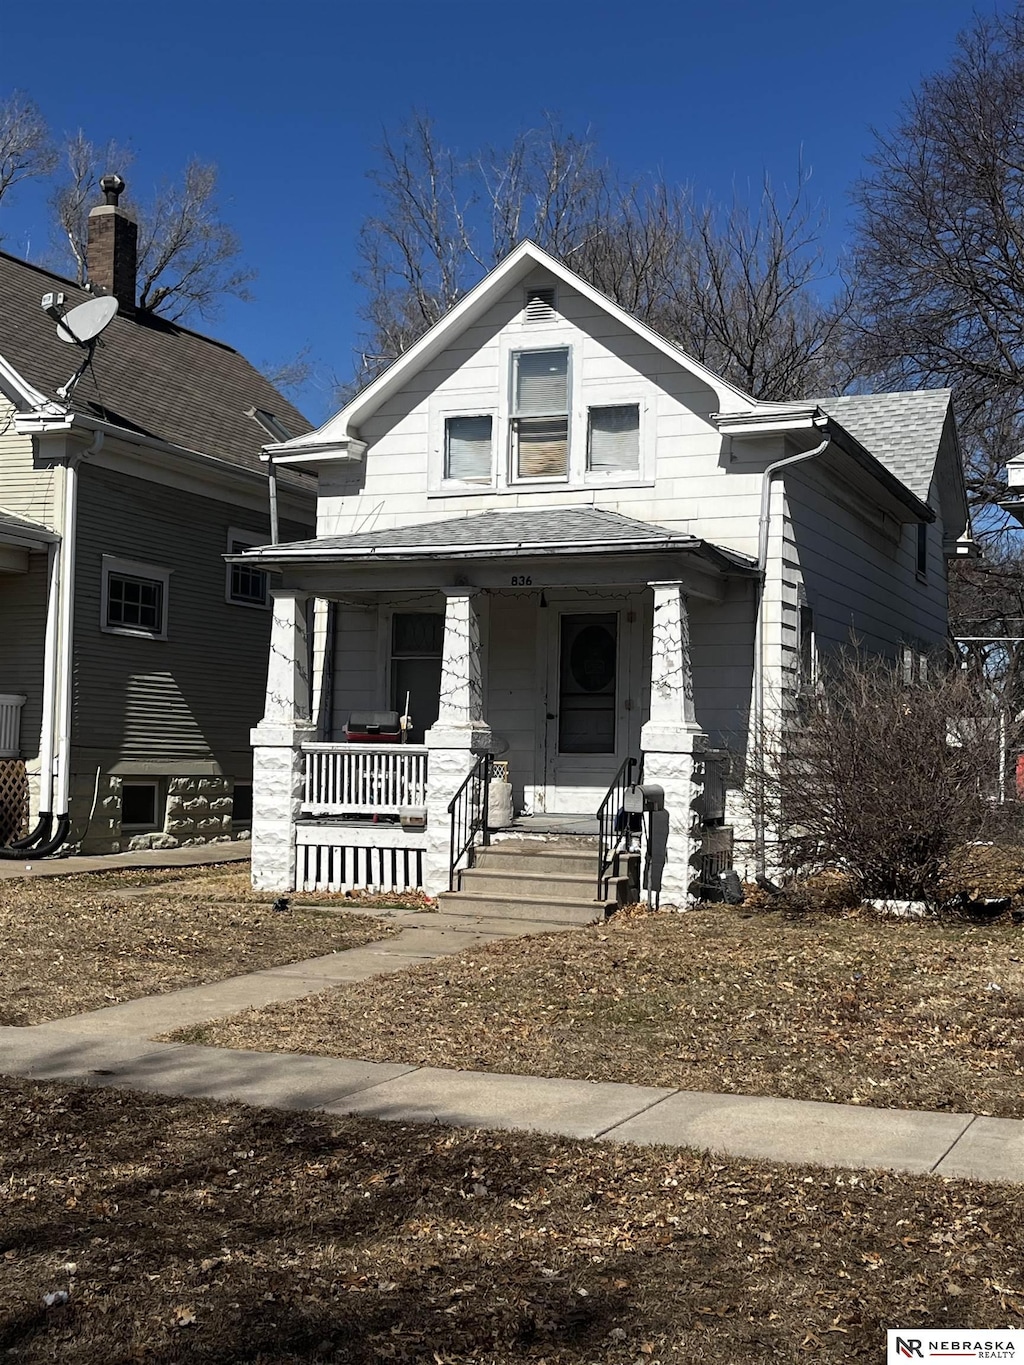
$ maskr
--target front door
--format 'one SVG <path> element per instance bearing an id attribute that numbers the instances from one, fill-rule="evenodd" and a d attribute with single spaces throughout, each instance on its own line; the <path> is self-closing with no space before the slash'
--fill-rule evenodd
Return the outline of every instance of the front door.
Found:
<path id="1" fill-rule="evenodd" d="M 594 813 L 633 743 L 634 711 L 629 700 L 634 611 L 575 611 L 567 609 L 557 613 L 557 626 L 549 643 L 546 725 L 546 810 L 551 813 Z"/>

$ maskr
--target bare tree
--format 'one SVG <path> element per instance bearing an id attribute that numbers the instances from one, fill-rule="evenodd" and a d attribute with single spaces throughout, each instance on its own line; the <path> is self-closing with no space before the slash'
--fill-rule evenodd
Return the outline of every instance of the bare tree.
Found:
<path id="1" fill-rule="evenodd" d="M 57 156 L 47 125 L 40 110 L 24 93 L 16 91 L 0 103 L 0 201 L 21 180 L 48 176 L 56 166 Z"/>
<path id="2" fill-rule="evenodd" d="M 991 691 L 960 670 L 931 669 L 929 679 L 910 685 L 889 661 L 850 649 L 833 656 L 821 690 L 804 697 L 799 715 L 791 717 L 759 747 L 762 758 L 747 765 L 750 778 L 764 788 L 769 810 L 780 831 L 781 862 L 799 873 L 837 866 L 854 878 L 859 895 L 936 900 L 945 863 L 954 849 L 996 829 L 1000 821 L 992 799 L 998 795 L 999 706 Z"/>
<path id="3" fill-rule="evenodd" d="M 136 218 L 139 229 L 138 254 L 139 309 L 178 322 L 194 312 L 209 318 L 225 295 L 249 299 L 248 287 L 256 272 L 238 264 L 241 248 L 236 234 L 222 221 L 216 200 L 217 168 L 195 160 L 188 162 L 180 181 L 162 185 L 146 203 L 135 197 L 125 199 L 123 207 Z M 68 139 L 65 148 L 66 170 L 51 200 L 67 253 L 71 256 L 77 281 L 88 289 L 88 218 L 90 209 L 102 201 L 98 183 L 104 173 L 122 170 L 134 160 L 130 150 L 113 142 L 96 147 L 79 131 Z"/>
<path id="4" fill-rule="evenodd" d="M 822 214 L 808 202 L 808 177 L 801 172 L 792 196 L 778 196 L 766 182 L 756 212 L 738 202 L 729 210 L 697 204 L 691 191 L 648 178 L 627 181 L 599 157 L 592 139 L 565 132 L 554 119 L 518 135 L 507 149 L 490 149 L 463 159 L 441 144 L 427 115 L 416 115 L 396 136 L 383 139 L 380 164 L 372 173 L 380 209 L 363 226 L 359 244 L 363 267 L 358 277 L 369 295 L 362 314 L 368 326 L 359 377 L 366 381 L 403 351 L 523 238 L 532 238 L 623 307 L 756 396 L 778 399 L 836 391 L 846 380 L 838 362 L 846 302 L 823 304 L 813 290 L 826 271 L 820 241 Z"/>
<path id="5" fill-rule="evenodd" d="M 1005 490 L 1000 466 L 1019 449 L 1024 408 L 1024 140 L 1024 8 L 976 20 L 961 36 L 949 69 L 923 80 L 891 135 L 878 135 L 870 172 L 857 189 L 860 219 L 854 262 L 862 322 L 858 351 L 864 365 L 892 387 L 954 385 L 968 452 L 970 489 L 975 505 L 991 505 Z"/>
<path id="6" fill-rule="evenodd" d="M 134 155 L 130 149 L 112 140 L 101 146 L 93 145 L 80 129 L 66 138 L 63 149 L 64 170 L 51 195 L 50 201 L 59 237 L 59 248 L 73 260 L 74 277 L 80 286 L 88 287 L 87 247 L 88 243 L 88 216 L 91 208 L 103 200 L 98 187 L 102 176 L 109 173 L 123 174 L 132 164 Z M 132 200 L 126 196 L 124 209 L 133 214 Z"/>

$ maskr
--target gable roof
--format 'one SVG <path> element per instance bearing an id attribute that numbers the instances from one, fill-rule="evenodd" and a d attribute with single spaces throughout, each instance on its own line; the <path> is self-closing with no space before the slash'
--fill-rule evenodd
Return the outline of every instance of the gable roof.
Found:
<path id="1" fill-rule="evenodd" d="M 815 400 L 823 411 L 832 416 L 922 501 L 927 501 L 942 437 L 951 404 L 951 389 L 933 389 L 890 393 L 841 396 Z"/>
<path id="2" fill-rule="evenodd" d="M 318 557 L 389 558 L 485 557 L 548 552 L 575 553 L 629 553 L 655 550 L 697 550 L 723 568 L 745 571 L 754 565 L 748 557 L 714 546 L 694 536 L 589 506 L 530 510 L 496 511 L 365 532 L 331 536 L 253 550 L 238 558 L 260 558 L 277 561 Z"/>
<path id="3" fill-rule="evenodd" d="M 259 455 L 268 433 L 246 412 L 254 407 L 273 413 L 295 436 L 310 431 L 310 424 L 294 406 L 236 350 L 216 340 L 154 316 L 118 314 L 104 332 L 88 369 L 63 407 L 174 446 L 212 456 L 266 477 L 266 468 Z M 56 338 L 54 321 L 39 306 L 42 295 L 55 289 L 65 294 L 68 309 L 92 296 L 72 282 L 0 251 L 0 354 L 35 391 L 56 402 L 56 391 L 73 373 L 84 353 Z M 283 475 L 295 486 L 313 490 L 312 480 L 296 470 Z"/>
<path id="4" fill-rule="evenodd" d="M 562 281 L 709 387 L 716 393 L 722 412 L 746 411 L 755 405 L 755 400 L 736 386 L 716 374 L 652 328 L 637 319 L 535 243 L 529 240 L 522 242 L 389 367 L 311 436 L 265 447 L 276 458 L 315 458 L 319 447 L 335 451 L 358 439 L 359 425 L 385 401 L 483 315 L 492 304 L 539 267 Z"/>

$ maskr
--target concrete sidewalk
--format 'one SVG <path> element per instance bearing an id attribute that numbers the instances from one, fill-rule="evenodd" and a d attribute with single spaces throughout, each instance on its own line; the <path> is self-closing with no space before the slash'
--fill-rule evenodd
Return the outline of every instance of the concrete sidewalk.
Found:
<path id="1" fill-rule="evenodd" d="M 1024 1122 L 967 1115 L 893 1110 L 733 1095 L 719 1095 L 631 1085 L 460 1071 L 349 1059 L 204 1048 L 66 1031 L 64 1022 L 25 1029 L 0 1028 L 0 1065 L 5 1073 L 34 1079 L 142 1090 L 173 1096 L 238 1101 L 252 1105 L 415 1123 L 536 1131 L 573 1138 L 688 1147 L 739 1157 L 1000 1181 L 1024 1181 Z"/>
<path id="2" fill-rule="evenodd" d="M 187 867 L 248 861 L 251 854 L 251 842 L 241 841 L 219 844 L 206 844 L 163 850 L 142 850 L 124 853 L 83 856 L 54 857 L 42 860 L 34 859 L 31 850 L 26 851 L 24 859 L 0 860 L 0 880 L 30 877 L 63 876 L 86 873 L 142 868 L 160 868 Z"/>
<path id="3" fill-rule="evenodd" d="M 242 1101 L 247 1104 L 407 1122 L 545 1132 L 566 1137 L 687 1147 L 741 1157 L 1000 1181 L 1024 1181 L 1024 1122 L 962 1114 L 893 1110 L 762 1097 L 711 1094 L 625 1084 L 449 1070 L 399 1063 L 222 1049 L 150 1041 L 154 1035 L 277 1001 L 294 999 L 347 982 L 393 972 L 502 937 L 572 929 L 527 921 L 489 920 L 401 911 L 388 917 L 399 933 L 354 949 L 189 989 L 128 1002 L 29 1028 L 0 1028 L 0 1072 L 37 1079 L 155 1091 L 166 1095 Z"/>

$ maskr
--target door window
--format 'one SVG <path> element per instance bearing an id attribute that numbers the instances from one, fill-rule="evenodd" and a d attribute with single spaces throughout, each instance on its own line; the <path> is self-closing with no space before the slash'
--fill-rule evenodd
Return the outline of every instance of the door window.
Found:
<path id="1" fill-rule="evenodd" d="M 615 614 L 588 614 L 562 616 L 560 646 L 560 691 L 558 715 L 558 751 L 563 754 L 613 754 L 616 748 L 617 618 Z"/>

